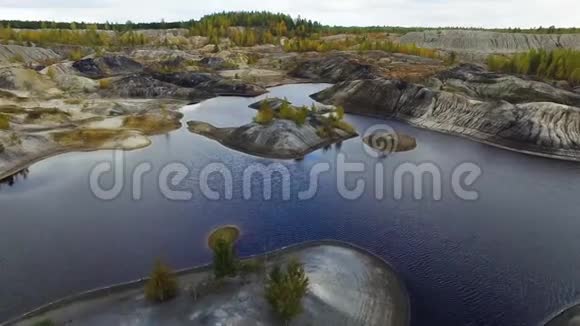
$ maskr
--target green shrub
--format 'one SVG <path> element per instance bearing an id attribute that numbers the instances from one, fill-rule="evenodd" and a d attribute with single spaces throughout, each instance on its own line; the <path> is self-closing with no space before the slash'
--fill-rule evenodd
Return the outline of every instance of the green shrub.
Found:
<path id="1" fill-rule="evenodd" d="M 33 324 L 33 326 L 56 326 L 56 323 L 49 319 L 44 319 L 46 320 L 42 320 Z"/>
<path id="2" fill-rule="evenodd" d="M 274 112 L 267 101 L 263 101 L 261 104 L 257 114 L 255 118 L 254 119 L 255 122 L 261 124 L 265 124 L 269 123 L 273 120 L 274 116 Z"/>
<path id="3" fill-rule="evenodd" d="M 177 295 L 178 285 L 175 275 L 169 267 L 158 260 L 155 264 L 153 271 L 145 286 L 145 295 L 148 300 L 155 302 L 163 302 L 172 299 Z"/>
<path id="4" fill-rule="evenodd" d="M 288 101 L 284 100 L 279 110 L 278 117 L 278 118 L 283 119 L 290 120 L 294 120 L 296 115 L 296 110 L 290 105 Z"/>
<path id="5" fill-rule="evenodd" d="M 296 259 L 289 262 L 285 272 L 284 272 L 277 266 L 272 269 L 267 280 L 265 288 L 265 295 L 267 300 L 281 319 L 287 322 L 298 315 L 302 310 L 302 299 L 307 293 L 309 282 L 302 265 Z"/>
<path id="6" fill-rule="evenodd" d="M 73 61 L 78 61 L 82 59 L 83 55 L 82 51 L 79 49 L 75 49 L 69 53 L 69 59 Z"/>
<path id="7" fill-rule="evenodd" d="M 295 115 L 294 120 L 297 125 L 303 125 L 306 121 L 308 117 L 309 113 L 309 111 L 307 107 L 302 107 L 297 110 L 296 111 Z"/>
<path id="8" fill-rule="evenodd" d="M 214 273 L 216 278 L 232 277 L 236 276 L 237 269 L 236 266 L 237 265 L 236 260 L 237 260 L 233 244 L 223 239 L 218 239 L 213 249 L 214 253 L 213 261 Z"/>

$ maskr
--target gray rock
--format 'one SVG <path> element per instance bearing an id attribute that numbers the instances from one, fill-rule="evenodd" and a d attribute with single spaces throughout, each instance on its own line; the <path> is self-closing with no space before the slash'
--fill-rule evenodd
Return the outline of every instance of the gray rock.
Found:
<path id="1" fill-rule="evenodd" d="M 191 72 L 182 72 L 178 73 L 169 73 L 165 74 L 157 73 L 153 74 L 153 77 L 159 80 L 177 85 L 181 87 L 194 88 L 200 92 L 204 92 L 208 94 L 207 97 L 212 97 L 218 95 L 240 96 L 253 97 L 266 93 L 266 89 L 258 85 L 247 83 L 237 80 L 227 79 L 215 74 Z"/>
<path id="2" fill-rule="evenodd" d="M 95 58 L 87 58 L 74 62 L 72 66 L 79 72 L 86 77 L 98 79 L 112 76 L 116 76 L 141 72 L 143 71 L 143 66 L 139 63 L 127 57 L 114 55 Z"/>
<path id="3" fill-rule="evenodd" d="M 158 80 L 147 74 L 135 74 L 115 79 L 112 82 L 110 87 L 101 91 L 102 95 L 111 97 L 128 98 L 156 98 L 185 99 L 194 102 L 208 98 L 207 93 L 191 88 L 180 87 L 176 85 Z"/>
<path id="4" fill-rule="evenodd" d="M 308 59 L 299 62 L 296 68 L 288 73 L 293 77 L 309 79 L 313 81 L 333 83 L 340 82 L 346 80 L 367 79 L 371 79 L 379 77 L 380 73 L 377 67 L 369 64 L 362 63 L 358 60 L 342 55 L 333 55 L 320 58 Z"/>
<path id="5" fill-rule="evenodd" d="M 397 118 L 425 128 L 466 136 L 473 139 L 519 151 L 563 159 L 580 160 L 580 108 L 549 102 L 537 102 L 514 105 L 506 101 L 476 101 L 464 95 L 432 90 L 425 87 L 394 80 L 376 79 L 374 80 L 360 80 L 343 82 L 312 96 L 315 100 L 328 104 L 343 105 L 347 112 L 387 118 Z"/>
<path id="6" fill-rule="evenodd" d="M 61 56 L 52 50 L 39 47 L 30 47 L 15 45 L 0 45 L 0 62 L 8 62 L 13 60 L 16 58 L 22 59 L 25 63 L 43 63 L 49 61 L 53 61 L 60 60 Z"/>
<path id="7" fill-rule="evenodd" d="M 225 59 L 220 57 L 206 57 L 202 59 L 201 59 L 200 63 L 205 66 L 211 68 L 215 69 L 219 69 L 225 67 L 227 63 Z"/>

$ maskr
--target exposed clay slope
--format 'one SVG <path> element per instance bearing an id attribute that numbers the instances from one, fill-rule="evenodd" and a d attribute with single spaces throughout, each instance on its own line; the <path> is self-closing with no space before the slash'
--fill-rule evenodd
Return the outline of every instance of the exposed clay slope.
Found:
<path id="1" fill-rule="evenodd" d="M 545 82 L 521 78 L 517 76 L 487 72 L 482 67 L 469 64 L 464 64 L 440 73 L 436 76 L 443 82 L 443 90 L 464 94 L 473 98 L 487 100 L 504 100 L 514 103 L 541 102 L 545 101 L 577 106 L 580 106 L 580 94 L 567 89 L 560 88 L 549 84 Z"/>
<path id="2" fill-rule="evenodd" d="M 547 102 L 524 103 L 515 105 L 505 101 L 476 101 L 463 95 L 440 91 L 436 91 L 417 85 L 395 80 L 375 79 L 342 82 L 311 97 L 325 104 L 343 105 L 348 112 L 388 118 L 396 118 L 408 121 L 412 124 L 430 129 L 466 136 L 474 139 L 514 150 L 564 159 L 580 160 L 580 108 Z"/>
<path id="3" fill-rule="evenodd" d="M 523 52 L 533 49 L 545 49 L 550 50 L 558 48 L 567 48 L 580 49 L 580 34 L 540 34 L 506 33 L 483 31 L 455 30 L 432 30 L 420 32 L 410 32 L 400 38 L 400 43 L 412 43 L 422 47 L 441 49 L 460 52 L 491 53 L 510 53 Z"/>
<path id="4" fill-rule="evenodd" d="M 61 56 L 52 50 L 44 48 L 36 47 L 28 47 L 16 45 L 0 45 L 0 62 L 8 62 L 17 60 L 21 60 L 27 63 L 40 63 L 49 61 L 60 60 Z"/>

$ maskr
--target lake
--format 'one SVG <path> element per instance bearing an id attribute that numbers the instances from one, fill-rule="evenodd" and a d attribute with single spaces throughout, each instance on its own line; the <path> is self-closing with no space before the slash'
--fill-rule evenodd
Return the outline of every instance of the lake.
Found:
<path id="1" fill-rule="evenodd" d="M 0 320 L 4 320 L 55 299 L 81 291 L 138 278 L 148 274 L 157 256 L 176 269 L 211 262 L 211 253 L 206 246 L 206 237 L 213 228 L 226 224 L 237 224 L 242 230 L 238 248 L 240 255 L 251 255 L 307 240 L 334 239 L 351 242 L 381 256 L 399 272 L 411 295 L 412 325 L 534 325 L 580 298 L 580 164 L 523 155 L 460 138 L 420 129 L 398 122 L 347 115 L 346 119 L 362 133 L 371 126 L 386 123 L 395 130 L 416 137 L 417 150 L 380 157 L 368 154 L 359 137 L 311 154 L 299 161 L 263 159 L 227 149 L 216 142 L 182 129 L 152 138 L 152 145 L 143 149 L 124 153 L 124 188 L 114 200 L 101 200 L 94 195 L 88 182 L 96 164 L 113 160 L 113 151 L 63 154 L 37 163 L 9 183 L 0 184 Z M 311 104 L 308 95 L 329 86 L 322 83 L 273 87 L 269 94 L 256 98 L 221 97 L 183 108 L 184 120 L 202 120 L 221 127 L 243 125 L 256 114 L 248 105 L 266 96 L 286 97 L 295 104 Z M 426 196 L 418 200 L 413 197 L 412 179 L 403 179 L 403 198 L 396 199 L 391 185 L 396 169 L 406 163 L 427 163 L 440 169 L 442 183 L 441 200 L 431 195 L 434 184 L 429 178 L 422 179 Z M 244 199 L 243 170 L 257 163 L 281 163 L 290 173 L 290 200 L 285 200 L 280 190 L 285 180 L 276 174 L 272 179 L 272 198 L 268 201 L 261 196 L 262 179 L 251 179 L 252 199 Z M 209 163 L 222 163 L 232 172 L 232 199 L 213 200 L 205 197 L 200 188 L 200 173 Z M 481 169 L 482 175 L 468 188 L 478 193 L 478 200 L 462 200 L 453 192 L 451 178 L 455 168 L 466 162 L 476 163 Z M 158 176 L 168 162 L 188 167 L 189 174 L 181 183 L 171 186 L 172 190 L 190 191 L 192 199 L 178 201 L 168 199 L 160 189 Z M 365 194 L 353 200 L 343 198 L 337 187 L 337 158 L 345 154 L 346 161 L 363 163 L 365 171 L 348 175 L 346 182 L 349 189 L 354 188 L 358 179 L 366 182 Z M 311 168 L 326 162 L 331 170 L 319 175 L 315 197 L 301 201 L 297 194 L 309 188 Z M 143 163 L 149 163 L 153 170 L 144 175 L 141 199 L 134 199 L 132 170 Z M 376 199 L 375 182 L 377 164 L 383 169 L 385 187 L 383 199 Z M 221 191 L 225 181 L 214 173 L 207 179 L 211 189 Z M 113 185 L 113 175 L 107 174 L 101 180 L 103 189 Z"/>

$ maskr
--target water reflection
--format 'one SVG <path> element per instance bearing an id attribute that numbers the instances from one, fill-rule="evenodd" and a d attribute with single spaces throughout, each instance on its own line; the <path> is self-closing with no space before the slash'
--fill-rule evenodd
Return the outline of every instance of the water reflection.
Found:
<path id="1" fill-rule="evenodd" d="M 26 168 L 24 169 L 19 171 L 14 174 L 2 179 L 0 179 L 0 189 L 4 186 L 2 185 L 7 185 L 11 187 L 19 181 L 19 179 L 23 180 L 28 178 L 29 170 L 30 169 Z"/>

